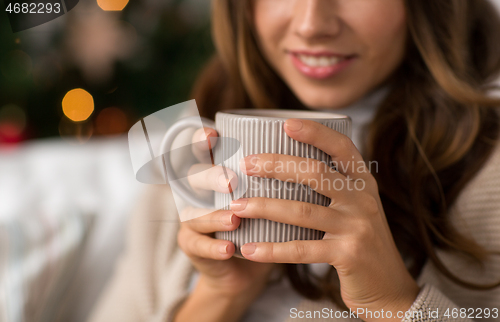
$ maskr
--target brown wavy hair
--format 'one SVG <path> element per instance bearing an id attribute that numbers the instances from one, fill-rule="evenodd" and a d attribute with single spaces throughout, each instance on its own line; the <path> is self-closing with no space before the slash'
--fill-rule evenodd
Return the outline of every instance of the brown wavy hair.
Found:
<path id="1" fill-rule="evenodd" d="M 390 92 L 379 106 L 363 143 L 364 159 L 378 161 L 378 172 L 374 173 L 386 215 L 397 246 L 413 278 L 418 277 L 426 261 L 430 260 L 444 276 L 467 288 L 484 290 L 499 286 L 500 282 L 488 285 L 472 284 L 457 277 L 446 267 L 436 254 L 436 248 L 462 253 L 481 263 L 485 261 L 490 254 L 474 241 L 460 234 L 452 225 L 449 218 L 449 210 L 465 186 L 485 164 L 496 144 L 499 131 L 499 117 L 494 108 L 500 105 L 500 100 L 487 96 L 488 86 L 500 72 L 500 20 L 493 5 L 486 0 L 454 0 L 424 1 L 404 0 L 407 14 L 408 41 L 405 58 L 400 67 L 388 80 Z M 217 111 L 235 108 L 286 109 L 308 109 L 296 97 L 266 61 L 258 47 L 252 21 L 251 0 L 214 0 L 212 4 L 212 28 L 216 53 L 201 74 L 193 90 L 192 97 L 196 99 L 202 115 L 212 119 Z M 345 308 L 340 295 L 338 277 L 333 267 L 325 276 L 318 277 L 310 273 L 305 264 L 285 264 L 285 271 L 294 288 L 304 296 L 311 299 L 329 298 Z"/>

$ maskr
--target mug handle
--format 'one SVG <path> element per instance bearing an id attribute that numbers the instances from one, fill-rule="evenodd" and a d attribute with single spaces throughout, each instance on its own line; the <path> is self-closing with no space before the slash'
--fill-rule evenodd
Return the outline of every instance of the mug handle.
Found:
<path id="1" fill-rule="evenodd" d="M 167 177 L 171 188 L 185 200 L 196 207 L 210 209 L 214 208 L 214 204 L 205 201 L 194 196 L 194 193 L 188 189 L 180 182 L 178 180 L 170 160 L 169 154 L 164 153 L 171 151 L 172 144 L 179 133 L 188 128 L 200 128 L 200 119 L 203 126 L 215 128 L 215 123 L 209 119 L 197 116 L 193 116 L 182 119 L 178 121 L 168 130 L 163 139 L 161 145 L 161 153 L 165 168 Z"/>

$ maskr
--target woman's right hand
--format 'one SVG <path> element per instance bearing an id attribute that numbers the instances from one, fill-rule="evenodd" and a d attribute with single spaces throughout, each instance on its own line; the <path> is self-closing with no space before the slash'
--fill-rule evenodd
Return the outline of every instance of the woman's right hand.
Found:
<path id="1" fill-rule="evenodd" d="M 248 298 L 257 296 L 265 286 L 268 277 L 275 264 L 253 262 L 243 259 L 232 257 L 235 251 L 235 246 L 232 242 L 212 238 L 215 231 L 232 231 L 238 228 L 241 219 L 230 210 L 212 210 L 189 207 L 183 211 L 182 218 L 195 218 L 182 223 L 178 235 L 178 245 L 190 259 L 195 267 L 200 273 L 199 283 L 203 283 L 205 288 L 212 289 L 220 294 L 236 297 L 242 295 Z M 193 152 L 200 163 L 192 166 L 188 174 L 188 180 L 193 190 L 202 198 L 206 198 L 215 191 L 228 194 L 230 187 L 234 189 L 238 182 L 236 173 L 227 168 L 226 169 L 230 184 L 227 183 L 226 176 L 221 166 L 213 166 L 210 157 L 210 144 L 215 145 L 217 141 L 217 131 L 211 128 L 201 128 L 193 134 Z M 199 218 L 199 214 L 205 214 Z"/>

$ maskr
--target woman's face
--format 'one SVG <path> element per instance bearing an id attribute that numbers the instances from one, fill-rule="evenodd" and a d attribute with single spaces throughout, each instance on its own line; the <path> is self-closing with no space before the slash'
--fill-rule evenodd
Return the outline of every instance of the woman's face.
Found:
<path id="1" fill-rule="evenodd" d="M 254 22 L 261 49 L 268 62 L 306 106 L 316 109 L 330 109 L 341 108 L 354 102 L 384 82 L 400 64 L 404 55 L 406 36 L 406 18 L 403 0 L 254 0 Z"/>

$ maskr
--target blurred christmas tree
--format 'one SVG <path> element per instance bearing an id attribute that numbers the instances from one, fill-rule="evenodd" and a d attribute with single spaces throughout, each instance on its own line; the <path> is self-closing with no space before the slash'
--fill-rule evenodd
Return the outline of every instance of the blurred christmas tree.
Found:
<path id="1" fill-rule="evenodd" d="M 105 11 L 107 2 L 117 0 L 88 0 L 79 2 L 76 8 L 65 15 L 43 25 L 18 33 L 12 33 L 5 12 L 0 13 L 0 143 L 14 143 L 27 139 L 69 135 L 81 135 L 83 139 L 93 136 L 123 133 L 139 118 L 187 99 L 191 87 L 199 71 L 213 51 L 209 26 L 209 0 L 160 0 L 132 1 L 121 11 Z M 63 113 L 62 102 L 66 94 L 73 89 L 83 89 L 93 98 L 93 105 L 86 120 L 76 122 Z"/>

